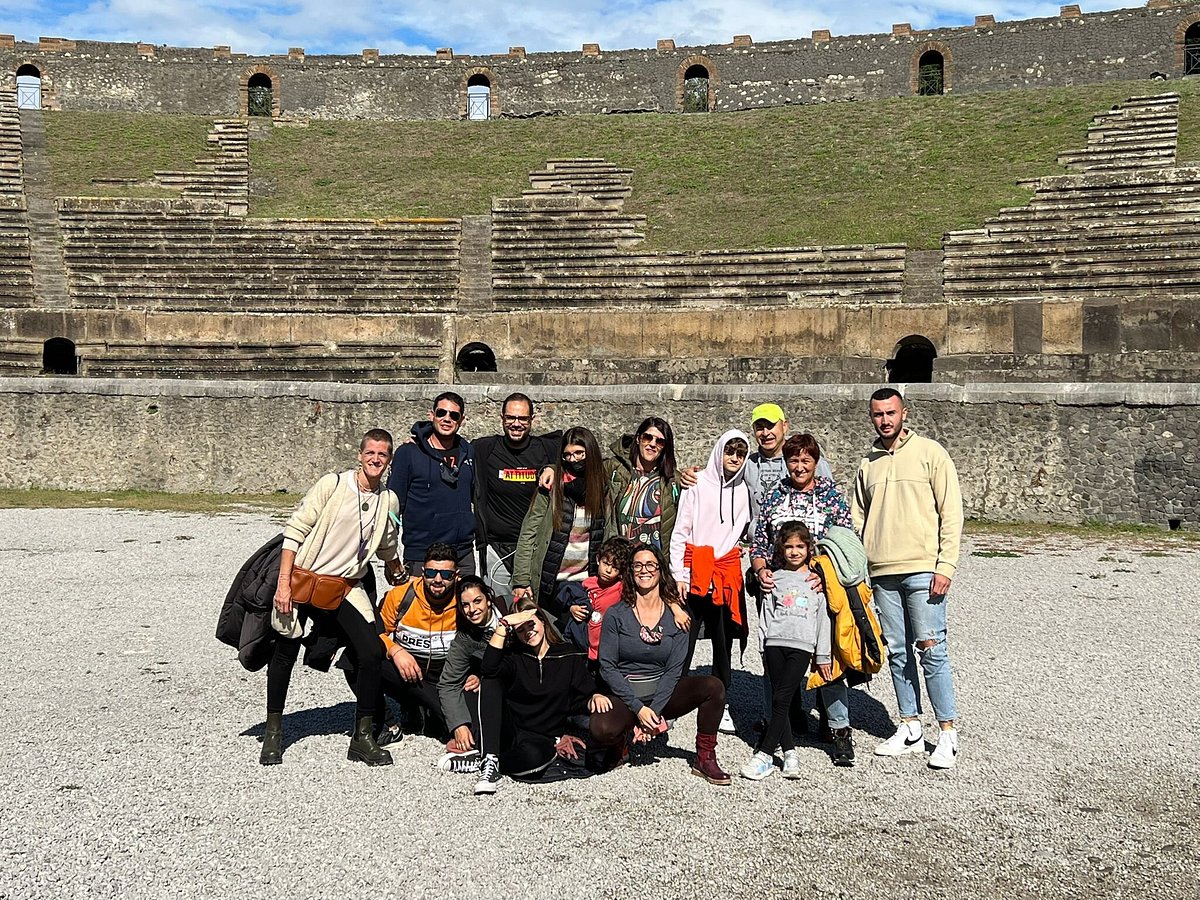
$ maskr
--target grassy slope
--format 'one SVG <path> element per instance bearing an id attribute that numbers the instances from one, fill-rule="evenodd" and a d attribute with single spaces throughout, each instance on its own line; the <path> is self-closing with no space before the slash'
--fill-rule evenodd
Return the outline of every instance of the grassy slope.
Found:
<path id="1" fill-rule="evenodd" d="M 1130 96 L 1172 89 L 1182 93 L 1180 159 L 1200 161 L 1200 83 L 1193 79 L 1164 85 L 1142 82 L 807 106 L 723 114 L 596 116 L 474 122 L 314 122 L 307 128 L 276 128 L 269 139 L 252 143 L 252 214 L 260 216 L 453 216 L 486 213 L 493 196 L 516 196 L 528 185 L 527 173 L 555 156 L 599 156 L 635 170 L 629 211 L 647 215 L 650 248 L 675 249 L 887 242 L 934 248 L 946 230 L 975 226 L 1004 206 L 1024 204 L 1030 194 L 1014 182 L 1063 171 L 1054 161 L 1060 151 L 1082 147 L 1091 116 Z M 95 113 L 59 113 L 48 116 L 55 188 L 60 194 L 96 194 L 88 179 L 95 176 L 148 177 L 153 168 L 184 167 L 202 150 L 206 119 Z"/>

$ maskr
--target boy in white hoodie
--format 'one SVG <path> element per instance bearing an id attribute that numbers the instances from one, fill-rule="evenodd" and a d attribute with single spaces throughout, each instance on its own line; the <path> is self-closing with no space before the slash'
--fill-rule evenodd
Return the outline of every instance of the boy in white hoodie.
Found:
<path id="1" fill-rule="evenodd" d="M 745 481 L 745 464 L 750 444 L 747 434 L 733 429 L 718 438 L 704 470 L 699 474 L 696 485 L 683 493 L 670 543 L 670 562 L 681 596 L 685 598 L 692 616 L 684 671 L 688 672 L 701 626 L 713 644 L 713 673 L 728 689 L 731 678 L 732 645 L 735 634 L 745 643 L 747 632 L 746 604 L 739 544 L 751 520 L 750 490 Z M 724 733 L 736 732 L 727 705 L 719 728 Z"/>

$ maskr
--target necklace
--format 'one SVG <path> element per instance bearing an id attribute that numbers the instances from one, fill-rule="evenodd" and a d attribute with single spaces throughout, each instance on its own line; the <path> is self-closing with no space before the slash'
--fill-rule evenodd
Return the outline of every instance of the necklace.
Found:
<path id="1" fill-rule="evenodd" d="M 369 529 L 364 521 L 363 513 L 369 511 L 370 505 L 370 500 L 363 497 L 363 492 L 360 488 L 357 474 L 355 475 L 354 484 L 359 501 L 359 520 L 360 540 L 357 553 L 358 560 L 361 562 L 366 559 L 368 549 L 375 527 L 375 516 L 370 516 Z M 377 496 L 375 491 L 370 492 Z"/>

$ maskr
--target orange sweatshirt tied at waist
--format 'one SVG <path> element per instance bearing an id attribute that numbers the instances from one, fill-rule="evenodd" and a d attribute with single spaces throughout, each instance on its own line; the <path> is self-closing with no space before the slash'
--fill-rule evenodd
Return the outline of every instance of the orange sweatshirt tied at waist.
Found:
<path id="1" fill-rule="evenodd" d="M 718 606 L 728 606 L 733 623 L 744 628 L 745 620 L 743 593 L 743 577 L 740 548 L 735 547 L 717 560 L 712 546 L 698 546 L 688 543 L 684 551 L 684 564 L 690 569 L 691 577 L 689 592 L 701 596 L 708 595 L 711 585 L 713 605 Z"/>

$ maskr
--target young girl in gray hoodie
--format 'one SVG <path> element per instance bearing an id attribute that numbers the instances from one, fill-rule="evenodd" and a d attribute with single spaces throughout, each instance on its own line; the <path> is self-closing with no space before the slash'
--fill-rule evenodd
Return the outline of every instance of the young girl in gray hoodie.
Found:
<path id="1" fill-rule="evenodd" d="M 783 749 L 783 776 L 794 779 L 801 777 L 800 758 L 796 750 L 789 720 L 789 710 L 794 696 L 803 686 L 812 663 L 827 679 L 830 674 L 831 652 L 831 624 L 824 593 L 809 584 L 810 566 L 814 545 L 809 529 L 802 522 L 785 522 L 778 527 L 775 544 L 775 561 L 783 567 L 774 571 L 774 589 L 764 596 L 759 621 L 759 629 L 764 649 L 764 663 L 773 688 L 771 718 L 754 755 L 742 770 L 742 777 L 759 781 L 774 771 L 773 753 L 778 746 Z"/>

